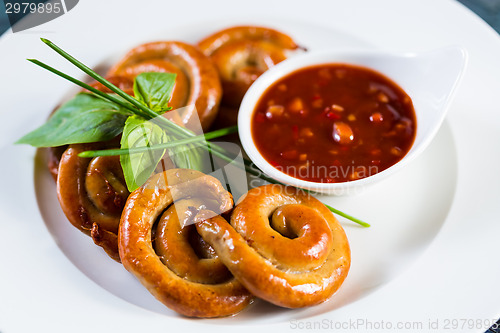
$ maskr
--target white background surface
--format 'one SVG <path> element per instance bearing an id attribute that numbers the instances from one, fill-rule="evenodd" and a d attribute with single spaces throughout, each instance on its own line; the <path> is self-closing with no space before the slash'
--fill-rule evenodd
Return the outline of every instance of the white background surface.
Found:
<path id="1" fill-rule="evenodd" d="M 301 325 L 327 319 L 341 324 L 365 319 L 376 325 L 391 323 L 395 327 L 398 322 L 421 322 L 425 332 L 443 332 L 446 319 L 497 319 L 500 314 L 500 273 L 498 240 L 500 233 L 500 177 L 499 173 L 500 109 L 497 101 L 500 89 L 500 39 L 494 31 L 458 3 L 443 0 L 319 1 L 254 1 L 247 3 L 232 1 L 135 2 L 82 0 L 75 9 L 54 21 L 23 33 L 4 35 L 0 41 L 0 113 L 3 118 L 0 125 L 1 176 L 0 205 L 0 222 L 2 263 L 0 267 L 0 332 L 135 332 L 139 331 L 206 330 L 270 331 L 294 329 L 298 322 L 250 322 L 193 320 L 166 316 L 132 305 L 106 291 L 89 279 L 69 261 L 58 247 L 40 216 L 33 188 L 33 148 L 13 147 L 11 142 L 43 121 L 49 112 L 71 88 L 71 84 L 55 78 L 27 63 L 24 59 L 34 57 L 44 60 L 67 72 L 82 76 L 36 39 L 42 36 L 52 39 L 92 66 L 99 64 L 108 56 L 119 54 L 131 46 L 152 38 L 173 39 L 180 31 L 187 36 L 213 30 L 203 24 L 208 22 L 259 23 L 272 22 L 278 18 L 290 21 L 309 22 L 340 31 L 387 51 L 422 51 L 452 44 L 464 46 L 469 54 L 469 66 L 447 118 L 457 155 L 457 181 L 452 207 L 440 232 L 422 254 L 389 283 L 365 297 L 327 313 L 301 321 Z M 436 330 L 428 330 L 429 321 L 439 320 L 441 326 Z M 392 217 L 398 209 L 389 202 L 384 207 Z M 475 329 L 449 330 L 483 332 L 487 326 Z M 362 326 L 347 331 L 373 331 Z M 413 191 L 411 187 L 400 193 L 402 197 Z M 424 199 L 415 204 L 425 210 Z M 362 211 L 362 218 L 369 219 L 369 213 Z M 356 207 L 356 203 L 344 203 L 346 207 Z"/>

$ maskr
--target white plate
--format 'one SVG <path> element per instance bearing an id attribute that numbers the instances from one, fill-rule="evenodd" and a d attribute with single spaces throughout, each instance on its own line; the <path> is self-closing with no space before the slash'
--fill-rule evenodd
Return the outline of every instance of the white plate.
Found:
<path id="1" fill-rule="evenodd" d="M 315 325 L 325 329 L 340 327 L 345 331 L 394 327 L 401 323 L 426 331 L 443 331 L 447 326 L 454 331 L 484 331 L 486 324 L 500 314 L 498 281 L 500 276 L 499 222 L 500 176 L 497 171 L 500 160 L 500 116 L 495 98 L 500 88 L 500 38 L 474 15 L 455 2 L 442 0 L 372 1 L 368 0 L 311 2 L 308 7 L 303 1 L 253 1 L 246 4 L 228 0 L 168 3 L 157 1 L 95 1 L 85 0 L 65 16 L 26 32 L 6 35 L 0 40 L 1 112 L 0 148 L 3 153 L 0 194 L 1 252 L 3 257 L 0 273 L 0 332 L 121 331 L 191 329 L 248 331 L 304 328 Z M 89 270 L 96 262 L 77 261 L 96 253 L 97 262 L 103 258 L 93 246 L 85 253 L 71 252 L 68 242 L 63 243 L 53 227 L 61 220 L 52 185 L 42 173 L 36 182 L 45 182 L 38 194 L 43 202 L 41 215 L 36 202 L 33 178 L 33 148 L 11 145 L 16 138 L 43 122 L 49 112 L 71 88 L 70 84 L 26 62 L 25 58 L 35 57 L 82 77 L 78 72 L 37 40 L 41 36 L 49 38 L 92 66 L 110 62 L 134 45 L 154 39 L 180 39 L 191 42 L 220 27 L 242 23 L 266 24 L 280 28 L 310 48 L 353 46 L 384 49 L 390 51 L 424 51 L 452 44 L 464 46 L 469 54 L 469 66 L 443 127 L 427 151 L 401 173 L 355 197 L 321 199 L 372 223 L 372 229 L 361 229 L 343 220 L 353 251 L 353 269 L 340 292 L 328 303 L 305 310 L 282 310 L 258 304 L 237 317 L 220 320 L 192 320 L 179 317 L 152 302 L 133 305 L 122 298 L 139 303 L 134 295 L 137 289 L 121 289 L 113 281 L 123 281 L 121 274 L 127 275 L 117 263 L 111 273 Z M 78 232 L 71 234 L 78 240 L 90 246 L 89 240 Z M 141 287 L 131 278 L 131 288 Z M 105 286 L 108 292 L 92 281 Z"/>

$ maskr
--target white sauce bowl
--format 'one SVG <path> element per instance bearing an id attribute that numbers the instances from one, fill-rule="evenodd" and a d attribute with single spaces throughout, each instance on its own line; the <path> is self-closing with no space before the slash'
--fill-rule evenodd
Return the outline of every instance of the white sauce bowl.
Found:
<path id="1" fill-rule="evenodd" d="M 290 58 L 271 68 L 258 78 L 246 93 L 239 109 L 238 118 L 239 137 L 245 151 L 254 164 L 258 167 L 268 176 L 282 183 L 317 192 L 338 195 L 343 195 L 357 193 L 368 185 L 378 182 L 390 176 L 402 168 L 421 153 L 430 143 L 440 127 L 444 119 L 457 86 L 460 81 L 466 65 L 467 57 L 465 50 L 459 47 L 447 47 L 433 51 L 419 54 L 404 54 L 400 55 L 373 51 L 358 51 L 340 50 L 316 52 L 308 52 Z M 412 99 L 416 114 L 417 126 L 415 140 L 409 152 L 397 163 L 387 169 L 368 177 L 348 182 L 330 183 L 322 183 L 307 181 L 293 177 L 277 169 L 267 162 L 255 146 L 251 129 L 253 113 L 259 100 L 266 90 L 278 80 L 283 77 L 302 68 L 329 63 L 339 63 L 357 65 L 373 69 L 385 75 L 401 87 Z"/>

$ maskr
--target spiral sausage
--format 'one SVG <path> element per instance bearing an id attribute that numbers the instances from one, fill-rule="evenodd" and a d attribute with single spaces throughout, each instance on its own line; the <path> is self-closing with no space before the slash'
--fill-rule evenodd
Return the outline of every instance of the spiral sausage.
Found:
<path id="1" fill-rule="evenodd" d="M 103 143 L 81 144 L 70 145 L 63 154 L 59 166 L 57 181 L 57 192 L 59 201 L 63 211 L 70 222 L 77 228 L 94 239 L 95 243 L 103 248 L 110 257 L 119 261 L 117 242 L 118 225 L 123 207 L 129 194 L 124 179 L 118 156 L 87 158 L 82 158 L 77 155 L 82 151 L 108 148 L 115 145 L 114 141 Z"/>
<path id="2" fill-rule="evenodd" d="M 197 223 L 196 227 L 202 238 L 212 246 L 222 261 L 236 278 L 253 294 L 279 306 L 295 308 L 317 304 L 326 300 L 339 288 L 347 275 L 350 265 L 350 250 L 345 233 L 331 212 L 318 200 L 294 188 L 277 185 L 269 185 L 252 189 L 232 213 L 230 226 L 220 215 Z"/>
<path id="3" fill-rule="evenodd" d="M 106 79 L 108 81 L 129 95 L 133 96 L 134 95 L 133 88 L 133 78 L 131 78 L 124 76 L 118 76 L 114 75 L 116 76 L 107 76 Z M 113 93 L 113 91 L 98 82 L 92 82 L 91 86 L 103 92 L 108 93 Z"/>
<path id="4" fill-rule="evenodd" d="M 117 231 L 121 212 L 129 193 L 126 187 L 118 157 L 100 157 L 93 159 L 79 158 L 78 154 L 83 151 L 113 148 L 119 147 L 119 138 L 106 142 L 79 144 L 48 148 L 48 167 L 57 184 L 58 199 L 63 210 L 69 221 L 82 232 L 91 236 L 96 244 L 102 247 L 109 256 L 119 262 L 117 242 Z M 133 82 L 128 78 L 117 76 L 111 76 L 106 79 L 129 94 L 133 94 Z M 112 92 L 100 83 L 94 82 L 90 86 L 107 93 Z"/>
<path id="5" fill-rule="evenodd" d="M 205 55 L 210 56 L 214 62 L 221 77 L 223 89 L 223 104 L 232 108 L 238 107 L 244 95 L 252 83 L 264 72 L 287 57 L 287 51 L 295 50 L 299 47 L 290 37 L 276 30 L 264 27 L 248 26 L 238 26 L 220 31 L 204 39 L 197 44 Z"/>
<path id="6" fill-rule="evenodd" d="M 150 178 L 145 185 L 133 192 L 128 199 L 121 220 L 118 237 L 120 257 L 125 268 L 136 276 L 145 287 L 160 301 L 170 308 L 186 316 L 199 317 L 217 317 L 231 315 L 240 311 L 251 301 L 252 297 L 248 292 L 227 270 L 220 262 L 212 250 L 196 233 L 192 225 L 182 228 L 182 224 L 196 216 L 199 210 L 214 209 L 220 213 L 232 208 L 232 197 L 216 179 L 194 170 L 180 169 L 171 169 Z M 162 214 L 155 230 L 155 221 Z"/>
<path id="7" fill-rule="evenodd" d="M 58 147 L 54 147 L 46 148 L 47 154 L 47 165 L 50 173 L 54 180 L 55 181 L 57 181 L 58 171 L 60 162 L 62 155 L 65 151 L 67 148 L 67 146 L 60 146 Z"/>
<path id="8" fill-rule="evenodd" d="M 146 43 L 133 49 L 120 61 L 109 70 L 108 75 L 117 75 L 127 77 L 131 79 L 143 72 L 169 72 L 177 74 L 176 82 L 174 87 L 169 105 L 176 109 L 188 106 L 180 116 L 182 123 L 193 131 L 199 127 L 197 117 L 193 115 L 197 111 L 202 128 L 207 129 L 215 119 L 222 93 L 219 77 L 215 68 L 209 58 L 203 55 L 199 50 L 192 46 L 181 42 L 169 41 Z M 191 106 L 195 106 L 196 110 Z"/>

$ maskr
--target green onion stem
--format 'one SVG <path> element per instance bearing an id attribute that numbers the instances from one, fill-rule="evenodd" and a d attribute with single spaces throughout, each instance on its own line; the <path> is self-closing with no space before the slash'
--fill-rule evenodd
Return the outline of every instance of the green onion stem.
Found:
<path id="1" fill-rule="evenodd" d="M 178 125 L 166 118 L 160 116 L 155 112 L 147 107 L 131 96 L 127 94 L 88 67 L 53 43 L 50 40 L 42 38 L 41 40 L 59 54 L 84 72 L 127 101 L 147 114 L 149 119 L 154 119 L 155 122 L 160 122 L 176 134 L 181 136 L 181 139 L 195 136 L 195 133 L 186 128 Z M 208 144 L 208 148 L 206 144 L 200 147 L 212 149 L 211 150 L 213 154 L 223 159 L 222 155 L 226 155 L 227 151 L 221 147 L 214 144 Z M 248 166 L 248 161 L 244 163 Z"/>
<path id="2" fill-rule="evenodd" d="M 136 114 L 138 110 L 134 108 L 129 104 L 118 98 L 110 94 L 105 93 L 85 83 L 62 72 L 36 59 L 26 59 L 29 61 L 57 75 L 99 96 L 110 101 L 119 105 L 131 111 Z M 139 114 L 144 117 L 143 113 Z"/>
<path id="3" fill-rule="evenodd" d="M 160 116 L 145 106 L 141 104 L 136 100 L 80 62 L 76 59 L 68 54 L 50 41 L 46 39 L 41 40 L 73 64 L 109 89 L 125 99 L 126 101 L 131 103 L 135 106 L 137 101 L 139 108 L 147 110 L 147 116 L 135 108 L 108 94 L 103 93 L 87 84 L 86 84 L 63 73 L 37 60 L 31 59 L 28 60 L 52 72 L 100 96 L 116 102 L 142 117 L 147 118 L 154 118 L 155 122 L 161 121 L 161 125 L 162 125 L 170 129 L 178 135 L 184 138 L 189 137 L 193 137 L 196 135 L 191 131 L 174 123 L 168 119 Z M 207 143 L 206 145 L 198 145 L 206 150 L 210 150 L 215 155 L 223 159 L 227 152 L 223 148 L 216 145 Z M 251 165 L 251 161 L 245 160 L 245 165 Z M 237 163 L 240 168 L 245 168 L 245 166 Z"/>
<path id="4" fill-rule="evenodd" d="M 364 227 L 368 227 L 372 226 L 370 224 L 363 221 L 350 215 L 343 212 L 332 207 L 328 205 L 323 203 L 330 211 L 336 214 L 352 221 Z"/>
<path id="5" fill-rule="evenodd" d="M 270 183 L 275 184 L 281 184 L 281 183 L 272 178 L 267 176 L 259 170 L 256 170 L 252 167 L 253 165 L 249 160 L 250 164 L 245 163 L 244 167 L 245 171 Z M 327 204 L 323 203 L 331 212 L 350 220 L 364 227 L 370 227 L 371 225 L 355 217 L 334 208 Z M 235 161 L 228 157 L 224 155 L 220 158 L 229 163 L 235 163 Z M 303 191 L 310 192 L 312 191 L 305 190 Z M 244 160 L 246 162 L 248 161 Z"/>
<path id="6" fill-rule="evenodd" d="M 137 100 L 120 89 L 69 54 L 47 39 L 41 38 L 43 42 L 78 68 L 131 104 L 136 108 L 126 108 L 142 117 L 150 119 L 160 123 L 183 139 L 195 137 L 195 133 L 186 128 L 178 125 L 166 118 L 161 116 L 141 103 Z M 272 183 L 280 183 L 266 176 L 262 173 L 252 168 L 254 163 L 245 159 L 243 164 L 239 163 L 227 156 L 228 152 L 223 148 L 211 143 L 200 143 L 200 141 L 194 141 L 193 144 L 207 150 L 227 162 L 235 164 L 244 169 L 251 174 Z M 365 227 L 369 227 L 370 225 L 351 216 L 329 206 L 324 205 L 331 211 Z M 70 79 L 67 75 L 57 71 L 51 71 L 54 73 L 77 84 L 76 79 Z M 46 65 L 41 67 L 51 70 Z M 104 97 L 100 93 L 99 96 Z"/>
<path id="7" fill-rule="evenodd" d="M 188 144 L 196 142 L 204 143 L 204 141 L 213 139 L 227 135 L 237 132 L 238 128 L 236 125 L 231 127 L 225 128 L 214 131 L 201 135 L 196 136 L 156 145 L 151 146 L 147 147 L 141 147 L 126 149 L 118 149 L 96 150 L 85 151 L 79 154 L 78 157 L 89 158 L 103 156 L 112 156 L 133 154 L 137 153 L 141 153 L 153 150 L 162 150 L 171 148 L 176 146 Z"/>
<path id="8" fill-rule="evenodd" d="M 194 133 L 183 127 L 178 125 L 163 117 L 158 117 L 160 115 L 141 103 L 136 99 L 126 93 L 88 67 L 53 43 L 49 39 L 40 38 L 43 42 L 74 65 L 88 75 L 109 89 L 146 114 L 148 118 L 158 120 L 171 129 L 179 134 L 182 133 L 187 136 L 194 136 Z"/>

